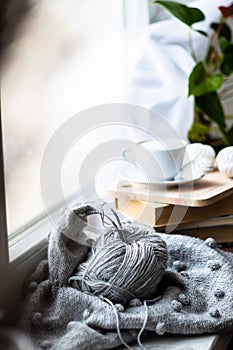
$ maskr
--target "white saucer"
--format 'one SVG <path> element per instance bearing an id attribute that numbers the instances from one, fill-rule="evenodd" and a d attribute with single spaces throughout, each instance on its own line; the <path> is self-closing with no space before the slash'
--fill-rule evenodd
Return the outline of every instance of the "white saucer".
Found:
<path id="1" fill-rule="evenodd" d="M 150 179 L 150 182 L 148 179 L 137 167 L 132 165 L 128 165 L 128 166 L 122 169 L 121 168 L 120 174 L 119 174 L 121 178 L 130 183 L 141 185 L 151 185 L 156 186 L 171 187 L 185 185 L 190 184 L 200 179 L 204 176 L 204 174 L 198 173 L 188 177 L 183 177 L 182 175 L 177 179 L 172 180 L 160 181 L 156 179 Z"/>

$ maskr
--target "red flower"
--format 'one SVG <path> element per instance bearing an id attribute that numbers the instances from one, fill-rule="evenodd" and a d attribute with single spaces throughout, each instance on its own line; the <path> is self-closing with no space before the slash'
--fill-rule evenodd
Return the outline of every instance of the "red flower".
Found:
<path id="1" fill-rule="evenodd" d="M 219 9 L 221 12 L 223 16 L 223 17 L 228 18 L 233 18 L 233 2 L 231 5 L 227 7 L 223 6 L 220 6 Z"/>

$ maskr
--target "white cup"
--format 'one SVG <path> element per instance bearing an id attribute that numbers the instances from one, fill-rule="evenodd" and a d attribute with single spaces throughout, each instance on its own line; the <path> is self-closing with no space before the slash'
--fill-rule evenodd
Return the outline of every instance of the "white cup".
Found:
<path id="1" fill-rule="evenodd" d="M 122 156 L 127 160 L 134 163 L 137 167 L 141 168 L 146 175 L 149 181 L 160 181 L 173 180 L 176 175 L 182 168 L 183 160 L 187 143 L 186 141 L 178 138 L 166 138 L 168 139 L 154 140 L 149 140 L 141 141 L 135 144 L 132 148 L 124 150 Z"/>

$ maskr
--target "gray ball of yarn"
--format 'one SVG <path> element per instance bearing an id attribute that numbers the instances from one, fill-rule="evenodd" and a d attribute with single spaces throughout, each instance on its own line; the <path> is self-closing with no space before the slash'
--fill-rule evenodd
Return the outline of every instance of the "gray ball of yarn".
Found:
<path id="1" fill-rule="evenodd" d="M 164 273 L 167 266 L 168 253 L 165 241 L 159 236 L 155 234 L 140 237 L 130 242 L 125 242 L 118 238 L 106 242 L 104 245 L 93 248 L 86 261 L 79 265 L 74 275 L 69 279 L 69 283 L 74 287 L 84 292 L 89 293 L 106 298 L 115 304 L 119 303 L 125 306 L 133 299 L 137 298 L 141 300 L 153 299 L 156 295 L 157 287 Z"/>

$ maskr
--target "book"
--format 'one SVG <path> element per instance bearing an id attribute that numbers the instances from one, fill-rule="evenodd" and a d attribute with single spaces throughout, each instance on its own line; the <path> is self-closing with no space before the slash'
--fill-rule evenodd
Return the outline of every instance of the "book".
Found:
<path id="1" fill-rule="evenodd" d="M 176 225 L 177 226 L 186 223 L 196 223 L 207 219 L 233 215 L 233 194 L 232 194 L 218 201 L 207 206 L 199 207 L 194 207 L 162 203 L 141 201 L 137 200 L 130 200 L 126 197 L 123 196 L 115 199 L 116 209 L 124 214 L 133 218 L 140 222 L 156 228 L 160 227 Z"/>
<path id="2" fill-rule="evenodd" d="M 218 203 L 218 208 L 212 204 L 207 212 L 207 207 L 199 208 L 198 212 L 195 208 L 188 208 L 187 215 L 182 219 L 186 221 L 175 225 L 173 220 L 173 225 L 170 226 L 166 224 L 167 220 L 166 215 L 171 215 L 173 205 L 168 205 L 161 203 L 149 203 L 137 201 L 133 201 L 127 202 L 116 198 L 116 203 L 117 209 L 123 211 L 124 214 L 133 218 L 142 223 L 155 227 L 156 231 L 163 233 L 182 234 L 199 238 L 204 240 L 210 237 L 214 238 L 217 243 L 217 247 L 227 251 L 233 252 L 233 215 L 221 214 L 222 213 L 232 212 L 232 196 L 229 196 L 228 200 L 223 203 Z M 204 217 L 210 216 L 215 214 L 215 217 L 205 219 Z M 198 214 L 198 220 L 194 221 Z M 201 215 L 200 214 L 199 210 L 202 210 Z M 220 217 L 216 215 L 220 213 Z"/>
<path id="3" fill-rule="evenodd" d="M 232 226 L 233 224 L 233 215 L 226 215 L 222 216 L 211 218 L 193 222 L 186 223 L 182 223 L 178 225 L 176 229 L 178 230 L 193 229 L 198 229 L 216 227 L 225 227 Z"/>

